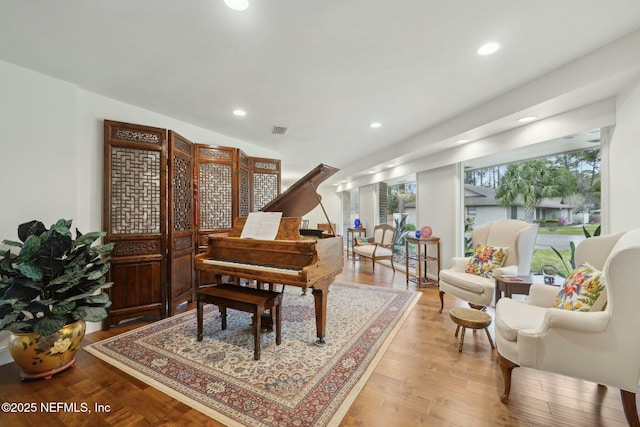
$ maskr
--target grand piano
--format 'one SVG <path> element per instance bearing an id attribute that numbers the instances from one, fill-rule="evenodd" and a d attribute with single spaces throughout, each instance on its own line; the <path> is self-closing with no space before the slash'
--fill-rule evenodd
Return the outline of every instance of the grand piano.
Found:
<path id="1" fill-rule="evenodd" d="M 316 344 L 325 345 L 327 296 L 330 285 L 343 268 L 343 241 L 341 236 L 336 236 L 335 229 L 328 233 L 317 233 L 312 230 L 300 230 L 302 217 L 320 204 L 329 224 L 331 223 L 316 191 L 317 186 L 339 170 L 321 163 L 301 179 L 260 210 L 264 212 L 283 212 L 275 240 L 265 240 L 240 238 L 247 218 L 236 218 L 232 229 L 226 236 L 214 235 L 209 236 L 207 251 L 196 256 L 195 269 L 200 272 L 205 272 L 216 277 L 229 276 L 273 284 L 292 285 L 306 289 L 311 288 L 314 299 L 317 337 Z"/>

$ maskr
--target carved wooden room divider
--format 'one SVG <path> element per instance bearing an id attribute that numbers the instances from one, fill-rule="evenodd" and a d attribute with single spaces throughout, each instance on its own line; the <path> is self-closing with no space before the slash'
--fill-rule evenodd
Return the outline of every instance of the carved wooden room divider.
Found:
<path id="1" fill-rule="evenodd" d="M 109 279 L 115 285 L 108 291 L 113 302 L 103 326 L 107 329 L 123 320 L 143 316 L 165 317 L 174 314 L 182 304 L 193 301 L 197 280 L 193 267 L 195 254 L 207 248 L 209 234 L 229 232 L 236 217 L 245 217 L 280 194 L 280 160 L 249 157 L 237 148 L 195 144 L 173 131 L 147 126 L 104 120 L 104 197 L 103 222 L 106 233 L 105 242 L 114 242 Z M 208 277 L 202 283 L 210 283 Z"/>

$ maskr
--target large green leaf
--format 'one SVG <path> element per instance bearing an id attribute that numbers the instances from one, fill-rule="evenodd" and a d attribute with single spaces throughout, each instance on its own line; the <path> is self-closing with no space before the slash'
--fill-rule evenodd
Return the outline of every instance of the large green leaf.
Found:
<path id="1" fill-rule="evenodd" d="M 90 232 L 80 236 L 76 238 L 75 245 L 78 246 L 85 245 L 89 245 L 96 241 L 98 239 L 106 235 L 106 233 L 104 232 Z"/>
<path id="2" fill-rule="evenodd" d="M 91 272 L 87 277 L 87 279 L 92 281 L 97 280 L 103 277 L 110 267 L 107 265 L 108 266 L 104 266 L 99 270 Z"/>
<path id="3" fill-rule="evenodd" d="M 51 226 L 50 231 L 55 232 L 63 236 L 67 236 L 71 237 L 71 232 L 70 228 L 73 221 L 69 220 L 59 219 L 55 224 Z"/>
<path id="4" fill-rule="evenodd" d="M 17 257 L 15 261 L 17 263 L 29 262 L 33 258 L 35 253 L 39 250 L 42 244 L 41 236 L 31 235 L 26 239 L 22 245 L 20 252 Z"/>
<path id="5" fill-rule="evenodd" d="M 66 320 L 64 316 L 47 316 L 37 321 L 34 326 L 34 332 L 38 333 L 42 335 L 50 335 L 54 333 L 66 325 Z"/>
<path id="6" fill-rule="evenodd" d="M 52 308 L 52 312 L 57 315 L 61 315 L 63 316 L 71 312 L 75 307 L 75 303 L 73 302 L 62 302 L 57 304 Z"/>
<path id="7" fill-rule="evenodd" d="M 19 313 L 10 313 L 0 318 L 0 330 L 4 330 L 6 326 L 18 320 Z"/>
<path id="8" fill-rule="evenodd" d="M 77 276 L 75 277 L 69 277 L 64 281 L 59 281 L 51 285 L 55 285 L 55 292 L 58 294 L 64 293 L 72 289 L 77 287 L 82 280 L 82 276 Z"/>
<path id="9" fill-rule="evenodd" d="M 35 265 L 31 264 L 23 264 L 19 266 L 19 271 L 25 276 L 30 279 L 34 281 L 40 281 L 43 277 L 43 273 L 41 268 Z"/>
<path id="10" fill-rule="evenodd" d="M 114 247 L 114 243 L 112 242 L 107 244 L 94 246 L 92 249 L 94 249 L 96 253 L 96 254 L 101 255 L 106 254 L 112 251 Z"/>
<path id="11" fill-rule="evenodd" d="M 110 302 L 110 296 L 104 293 L 100 293 L 100 294 L 90 296 L 90 297 L 85 298 L 85 302 L 89 304 L 105 304 L 109 302 Z"/>
<path id="12" fill-rule="evenodd" d="M 42 234 L 47 231 L 46 228 L 42 222 L 35 220 L 31 220 L 33 221 L 26 222 L 18 226 L 18 236 L 21 241 L 24 242 L 28 239 L 28 237 L 33 235 L 38 236 Z"/>
<path id="13" fill-rule="evenodd" d="M 6 330 L 17 333 L 22 332 L 32 332 L 32 327 L 34 322 L 33 320 L 29 321 L 22 321 L 18 320 L 20 321 L 7 322 L 7 326 L 0 328 L 2 330 Z"/>
<path id="14" fill-rule="evenodd" d="M 38 292 L 42 291 L 42 283 L 39 281 L 35 281 L 27 277 L 15 277 L 11 279 L 11 283 L 28 288 L 37 290 Z"/>
<path id="15" fill-rule="evenodd" d="M 3 242 L 2 243 L 8 246 L 19 247 L 21 248 L 24 245 L 22 244 L 24 243 L 11 240 L 3 240 Z"/>
<path id="16" fill-rule="evenodd" d="M 28 302 L 39 297 L 40 295 L 40 290 L 31 287 L 27 287 L 19 283 L 14 283 L 4 292 L 3 299 L 15 299 L 22 302 L 26 304 Z"/>
<path id="17" fill-rule="evenodd" d="M 81 306 L 76 309 L 73 313 L 73 318 L 76 320 L 84 320 L 92 322 L 98 322 L 104 320 L 107 316 L 107 312 L 105 308 L 99 307 Z"/>

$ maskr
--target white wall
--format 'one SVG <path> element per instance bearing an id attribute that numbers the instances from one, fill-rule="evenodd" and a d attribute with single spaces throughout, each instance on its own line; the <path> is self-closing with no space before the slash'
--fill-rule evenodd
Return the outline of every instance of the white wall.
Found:
<path id="1" fill-rule="evenodd" d="M 416 177 L 417 191 L 417 222 L 416 227 L 430 226 L 433 232 L 433 236 L 441 238 L 441 268 L 448 268 L 452 257 L 461 250 L 463 243 L 463 223 L 461 206 L 462 192 L 462 176 L 460 166 L 456 164 L 417 173 Z"/>
<path id="2" fill-rule="evenodd" d="M 342 224 L 341 203 L 340 194 L 335 192 L 334 186 L 324 185 L 320 185 L 317 190 L 318 194 L 321 196 L 322 206 L 319 205 L 306 215 L 305 214 L 304 219 L 309 219 L 309 227 L 313 229 L 320 223 L 326 223 L 328 222 L 322 207 L 323 206 L 331 222 L 336 225 L 336 233 L 339 235 L 344 235 L 344 231 L 342 229 Z"/>
<path id="3" fill-rule="evenodd" d="M 0 187 L 0 199 L 2 206 L 2 220 L 0 224 L 0 240 L 8 239 L 17 240 L 17 225 L 36 218 L 48 225 L 61 218 L 77 218 L 76 204 L 78 189 L 76 184 L 78 180 L 76 140 L 76 91 L 72 85 L 0 62 L 0 172 L 2 180 Z"/>
<path id="4" fill-rule="evenodd" d="M 35 218 L 49 225 L 61 218 L 70 219 L 77 218 L 78 181 L 76 141 L 76 91 L 72 85 L 0 62 L 0 175 L 1 179 L 0 194 L 2 213 L 0 224 L 0 240 L 17 240 L 17 225 Z M 8 332 L 0 332 L 0 364 L 7 363 L 12 360 L 6 349 Z"/>
<path id="5" fill-rule="evenodd" d="M 637 195 L 640 182 L 640 169 L 637 164 L 640 160 L 640 80 L 620 94 L 616 102 L 617 114 L 617 122 L 609 146 L 609 179 L 608 188 L 602 190 L 602 195 L 608 195 L 608 200 L 609 208 L 607 213 L 611 232 L 640 227 L 640 200 Z"/>
<path id="6" fill-rule="evenodd" d="M 362 226 L 368 230 L 367 232 L 368 236 L 372 236 L 373 229 L 378 223 L 378 200 L 376 192 L 376 185 L 368 185 L 360 188 L 360 196 L 359 213 Z"/>

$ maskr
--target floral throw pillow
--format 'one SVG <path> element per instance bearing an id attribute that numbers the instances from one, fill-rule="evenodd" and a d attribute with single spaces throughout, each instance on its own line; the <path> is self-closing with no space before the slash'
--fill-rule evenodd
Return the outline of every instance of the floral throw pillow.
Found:
<path id="1" fill-rule="evenodd" d="M 561 309 L 586 312 L 591 311 L 601 311 L 606 302 L 606 296 L 604 278 L 599 270 L 587 263 L 585 263 L 576 268 L 571 272 L 554 301 L 554 307 Z"/>
<path id="2" fill-rule="evenodd" d="M 465 270 L 465 272 L 485 277 L 490 278 L 494 269 L 502 266 L 506 257 L 507 252 L 507 248 L 502 247 L 498 247 L 478 245 L 475 250 L 473 255 L 470 259 Z"/>

